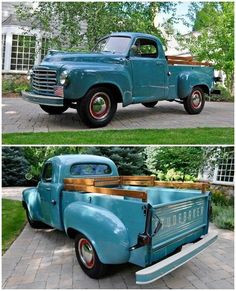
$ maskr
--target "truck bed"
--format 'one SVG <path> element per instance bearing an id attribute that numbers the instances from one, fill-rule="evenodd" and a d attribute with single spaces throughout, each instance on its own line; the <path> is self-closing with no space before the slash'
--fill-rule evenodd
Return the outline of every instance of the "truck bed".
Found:
<path id="1" fill-rule="evenodd" d="M 208 219 L 209 193 L 206 189 L 207 183 L 194 183 L 164 182 L 154 181 L 154 177 L 148 177 L 145 181 L 144 177 L 132 177 L 119 177 L 119 181 L 115 178 L 114 183 L 117 185 L 111 185 L 113 181 L 99 178 L 93 179 L 86 179 L 86 186 L 84 179 L 77 179 L 73 185 L 71 179 L 65 179 L 65 189 L 70 191 L 63 191 L 63 199 L 64 207 L 71 202 L 79 200 L 108 210 L 115 214 L 124 224 L 128 230 L 129 236 L 130 246 L 137 244 L 137 236 L 144 231 L 146 222 L 146 214 L 145 209 L 150 206 L 152 218 L 152 232 L 158 223 L 162 224 L 159 231 L 152 239 L 150 245 L 131 251 L 130 262 L 144 267 L 157 261 L 179 248 L 184 244 L 192 242 L 198 239 L 208 231 Z M 90 183 L 106 186 L 107 187 L 91 186 Z M 169 187 L 190 188 L 188 189 L 165 188 Z M 103 194 L 99 189 L 106 189 Z M 117 195 L 116 191 L 120 192 L 123 195 Z M 145 184 L 152 184 L 154 186 L 145 186 Z M 145 198 L 143 194 L 139 197 L 140 193 L 145 193 Z M 135 186 L 139 184 L 144 184 L 140 186 Z"/>

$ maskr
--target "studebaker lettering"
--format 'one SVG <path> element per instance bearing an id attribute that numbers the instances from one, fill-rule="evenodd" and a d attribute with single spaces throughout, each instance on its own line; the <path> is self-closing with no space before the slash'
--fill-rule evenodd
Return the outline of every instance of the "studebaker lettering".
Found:
<path id="1" fill-rule="evenodd" d="M 91 127 L 101 127 L 107 125 L 112 119 L 117 109 L 117 104 L 121 102 L 123 106 L 140 103 L 148 108 L 152 108 L 161 100 L 176 101 L 183 104 L 188 114 L 197 114 L 201 112 L 205 104 L 204 94 L 210 95 L 214 90 L 214 70 L 209 63 L 203 63 L 195 61 L 191 58 L 165 56 L 162 44 L 158 38 L 152 35 L 140 33 L 120 33 L 112 33 L 112 34 L 101 39 L 92 53 L 73 53 L 58 51 L 50 51 L 40 65 L 34 67 L 29 73 L 31 88 L 29 92 L 22 92 L 23 98 L 28 101 L 39 104 L 42 109 L 50 114 L 61 114 L 70 107 L 76 109 L 82 121 Z"/>
<path id="2" fill-rule="evenodd" d="M 178 183 L 178 188 L 184 189 L 169 188 L 176 184 L 167 182 L 155 181 L 155 177 L 143 176 L 119 176 L 116 165 L 108 158 L 89 155 L 62 155 L 51 158 L 44 164 L 41 179 L 36 187 L 23 190 L 23 203 L 29 223 L 34 228 L 40 228 L 46 225 L 65 232 L 70 237 L 75 239 L 75 252 L 79 263 L 84 272 L 92 278 L 99 278 L 105 275 L 109 265 L 121 264 L 129 262 L 145 268 L 136 273 L 136 281 L 140 284 L 145 284 L 153 281 L 163 276 L 184 263 L 212 244 L 217 238 L 217 234 L 208 234 L 210 201 L 211 194 L 206 189 L 206 183 Z M 191 247 L 181 250 L 181 246 L 192 242 Z"/>

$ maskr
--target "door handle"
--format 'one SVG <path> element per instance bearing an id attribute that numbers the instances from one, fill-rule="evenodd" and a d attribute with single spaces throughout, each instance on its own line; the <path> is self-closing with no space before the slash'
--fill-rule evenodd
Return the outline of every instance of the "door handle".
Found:
<path id="1" fill-rule="evenodd" d="M 51 200 L 52 205 L 56 205 L 56 201 L 55 200 Z"/>

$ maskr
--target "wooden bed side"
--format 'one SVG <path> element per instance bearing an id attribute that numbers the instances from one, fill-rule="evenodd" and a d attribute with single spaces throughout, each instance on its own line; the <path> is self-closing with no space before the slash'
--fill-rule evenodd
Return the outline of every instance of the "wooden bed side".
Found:
<path id="1" fill-rule="evenodd" d="M 103 186 L 116 185 L 120 185 L 120 180 L 121 180 L 120 176 L 114 176 L 112 177 L 105 177 L 87 178 L 68 178 L 64 179 L 64 183 L 67 184 L 85 185 L 90 186 Z"/>
<path id="2" fill-rule="evenodd" d="M 168 63 L 168 64 L 173 65 L 177 64 L 182 65 L 189 65 L 208 66 L 212 66 L 212 64 L 208 62 L 201 62 L 193 59 L 193 57 L 189 56 L 190 57 L 174 56 L 166 56 Z"/>
<path id="3" fill-rule="evenodd" d="M 187 182 L 169 181 L 155 181 L 155 186 L 164 187 L 172 188 L 189 189 L 194 189 L 201 190 L 203 193 L 206 192 L 209 187 L 209 183 L 207 182 Z"/>
<path id="4" fill-rule="evenodd" d="M 65 184 L 64 187 L 65 190 L 72 191 L 81 191 L 86 192 L 103 194 L 110 195 L 121 196 L 125 196 L 129 197 L 142 199 L 143 203 L 147 201 L 147 193 L 142 191 L 127 190 L 111 188 L 100 187 L 84 185 L 72 184 Z"/>
<path id="5" fill-rule="evenodd" d="M 125 185 L 142 186 L 154 186 L 155 177 L 153 176 L 121 176 L 121 185 Z"/>
<path id="6" fill-rule="evenodd" d="M 115 176 L 111 177 L 107 177 L 85 178 L 64 178 L 64 189 L 70 191 L 80 191 L 93 193 L 97 193 L 111 195 L 124 196 L 142 199 L 145 203 L 147 200 L 147 193 L 143 191 L 129 190 L 122 189 L 116 188 L 112 188 L 100 187 L 103 186 L 119 186 L 123 185 L 140 186 L 153 186 L 170 188 L 193 189 L 198 189 L 205 193 L 209 186 L 209 182 L 189 182 L 167 181 L 156 181 L 154 176 Z"/>

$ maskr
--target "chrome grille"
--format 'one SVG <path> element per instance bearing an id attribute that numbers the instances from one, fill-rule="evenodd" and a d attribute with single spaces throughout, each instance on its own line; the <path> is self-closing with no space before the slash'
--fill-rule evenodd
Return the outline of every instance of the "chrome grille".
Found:
<path id="1" fill-rule="evenodd" d="M 57 72 L 58 71 L 41 67 L 39 67 L 33 69 L 32 80 L 32 87 L 35 92 L 39 94 L 45 94 L 54 95 L 54 86 L 58 84 L 57 83 L 56 76 Z"/>

